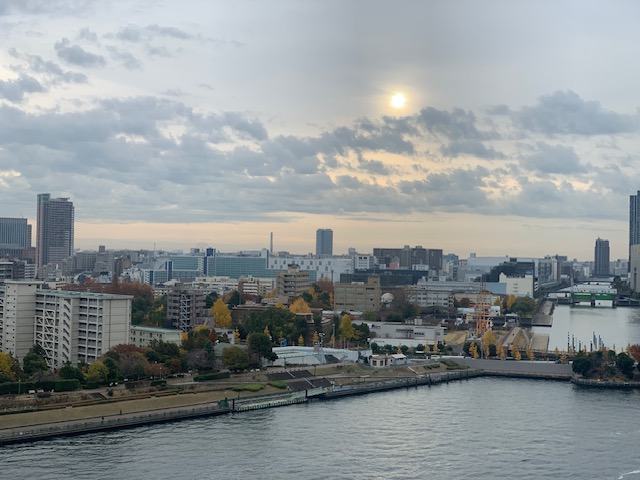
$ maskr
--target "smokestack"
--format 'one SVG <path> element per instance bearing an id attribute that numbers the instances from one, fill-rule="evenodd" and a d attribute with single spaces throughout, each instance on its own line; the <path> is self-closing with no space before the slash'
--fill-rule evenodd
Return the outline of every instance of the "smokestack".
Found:
<path id="1" fill-rule="evenodd" d="M 273 254 L 273 232 L 271 232 L 270 235 L 270 247 L 269 251 L 272 256 Z"/>

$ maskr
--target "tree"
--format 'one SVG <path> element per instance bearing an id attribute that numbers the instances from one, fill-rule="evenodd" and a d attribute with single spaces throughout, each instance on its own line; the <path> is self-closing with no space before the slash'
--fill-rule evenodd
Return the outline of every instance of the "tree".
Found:
<path id="1" fill-rule="evenodd" d="M 86 377 L 88 382 L 103 384 L 107 382 L 109 373 L 107 368 L 102 361 L 98 360 L 89 366 Z"/>
<path id="2" fill-rule="evenodd" d="M 311 313 L 311 309 L 307 303 L 302 297 L 298 298 L 290 305 L 289 310 L 290 311 L 295 314 L 300 313 Z"/>
<path id="3" fill-rule="evenodd" d="M 234 289 L 234 291 L 227 294 L 224 298 L 224 302 L 232 307 L 232 308 L 237 306 L 241 304 L 242 303 L 242 299 L 238 291 Z"/>
<path id="4" fill-rule="evenodd" d="M 363 313 L 362 319 L 366 321 L 367 322 L 373 322 L 377 321 L 377 313 L 372 311 L 367 311 Z"/>
<path id="5" fill-rule="evenodd" d="M 506 355 L 503 344 L 502 343 L 498 343 L 496 347 L 496 355 L 502 360 L 506 360 Z"/>
<path id="6" fill-rule="evenodd" d="M 506 303 L 506 309 L 511 312 L 512 311 L 512 307 L 516 299 L 515 295 L 512 294 L 508 296 Z"/>
<path id="7" fill-rule="evenodd" d="M 58 373 L 61 379 L 76 379 L 80 381 L 80 382 L 84 382 L 84 376 L 82 372 L 79 368 L 72 366 L 70 362 L 66 362 L 60 369 Z"/>
<path id="8" fill-rule="evenodd" d="M 249 358 L 245 350 L 237 346 L 231 346 L 224 349 L 222 353 L 222 361 L 224 365 L 228 368 L 233 371 L 241 371 L 246 369 L 249 365 Z"/>
<path id="9" fill-rule="evenodd" d="M 26 375 L 31 376 L 39 372 L 44 372 L 49 370 L 46 360 L 46 353 L 40 345 L 35 344 L 23 359 L 23 370 Z"/>
<path id="10" fill-rule="evenodd" d="M 218 298 L 218 295 L 216 291 L 208 293 L 205 300 L 205 308 L 210 309 L 212 308 Z"/>
<path id="11" fill-rule="evenodd" d="M 634 358 L 636 361 L 640 363 L 640 345 L 636 344 L 629 346 L 629 352 L 630 356 Z"/>
<path id="12" fill-rule="evenodd" d="M 521 360 L 521 356 L 518 345 L 514 343 L 514 344 L 511 345 L 512 353 L 512 357 L 515 359 L 513 360 L 519 361 Z"/>
<path id="13" fill-rule="evenodd" d="M 579 353 L 573 361 L 572 368 L 573 372 L 578 373 L 584 376 L 588 374 L 592 367 L 592 363 L 590 358 Z"/>
<path id="14" fill-rule="evenodd" d="M 257 354 L 259 358 L 265 358 L 272 361 L 276 359 L 277 355 L 272 351 L 272 344 L 271 340 L 269 336 L 263 333 L 250 333 L 247 337 L 247 345 L 250 352 L 254 354 Z"/>
<path id="15" fill-rule="evenodd" d="M 344 314 L 340 320 L 339 333 L 340 337 L 345 340 L 348 341 L 354 338 L 355 332 L 350 315 Z"/>
<path id="16" fill-rule="evenodd" d="M 532 314 L 535 309 L 536 305 L 536 301 L 528 297 L 518 297 L 511 306 L 511 311 L 521 316 L 528 316 Z"/>
<path id="17" fill-rule="evenodd" d="M 0 352 L 0 384 L 4 381 L 12 381 L 16 379 L 14 364 L 15 360 L 10 353 Z"/>
<path id="18" fill-rule="evenodd" d="M 216 326 L 222 328 L 230 328 L 232 323 L 231 313 L 227 305 L 222 298 L 218 298 L 212 306 L 211 313 L 214 318 Z"/>
<path id="19" fill-rule="evenodd" d="M 206 341 L 203 348 L 204 350 L 207 363 L 207 367 L 210 369 L 214 369 L 215 367 L 215 356 L 214 347 L 211 341 Z"/>
<path id="20" fill-rule="evenodd" d="M 525 350 L 527 357 L 529 360 L 530 361 L 534 361 L 535 359 L 535 354 L 532 349 L 531 346 L 527 346 Z"/>
<path id="21" fill-rule="evenodd" d="M 633 358 L 629 357 L 626 353 L 622 352 L 616 356 L 616 365 L 621 372 L 625 375 L 630 378 L 633 376 L 633 367 L 635 363 Z"/>
<path id="22" fill-rule="evenodd" d="M 479 356 L 475 342 L 471 342 L 469 348 L 469 354 L 475 359 L 479 358 Z"/>
<path id="23" fill-rule="evenodd" d="M 298 339 L 298 346 L 303 346 L 305 345 L 304 338 L 301 334 Z"/>

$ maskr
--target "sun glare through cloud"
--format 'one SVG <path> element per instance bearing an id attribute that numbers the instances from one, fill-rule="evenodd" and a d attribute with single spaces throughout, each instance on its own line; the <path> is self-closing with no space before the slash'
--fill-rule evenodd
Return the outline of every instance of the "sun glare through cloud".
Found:
<path id="1" fill-rule="evenodd" d="M 406 106 L 406 98 L 404 94 L 400 92 L 396 92 L 391 98 L 391 99 L 390 103 L 393 108 L 400 109 Z"/>

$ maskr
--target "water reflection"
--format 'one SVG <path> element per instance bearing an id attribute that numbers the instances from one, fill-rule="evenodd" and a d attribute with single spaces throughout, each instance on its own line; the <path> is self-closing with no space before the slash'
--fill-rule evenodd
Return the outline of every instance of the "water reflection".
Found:
<path id="1" fill-rule="evenodd" d="M 565 305 L 558 305 L 553 312 L 553 327 L 533 327 L 534 332 L 549 334 L 549 351 L 557 347 L 560 350 L 567 350 L 569 345 L 572 341 L 577 349 L 579 344 L 584 345 L 589 349 L 595 336 L 597 342 L 601 340 L 607 348 L 614 348 L 618 351 L 624 350 L 628 344 L 640 344 L 640 308 L 629 307 L 607 308 L 572 307 Z"/>

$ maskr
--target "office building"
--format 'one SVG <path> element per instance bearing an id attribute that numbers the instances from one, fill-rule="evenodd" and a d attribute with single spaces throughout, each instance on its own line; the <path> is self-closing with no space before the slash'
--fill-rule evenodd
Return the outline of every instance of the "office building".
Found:
<path id="1" fill-rule="evenodd" d="M 316 232 L 316 256 L 329 256 L 333 255 L 333 231 L 330 229 L 318 229 Z"/>
<path id="2" fill-rule="evenodd" d="M 73 256 L 74 244 L 74 205 L 68 198 L 51 198 L 50 194 L 46 193 L 37 195 L 37 225 L 36 262 L 38 273 L 43 266 L 52 263 L 60 263 L 67 258 Z"/>
<path id="3" fill-rule="evenodd" d="M 32 248 L 32 227 L 28 224 L 26 219 L 22 218 L 10 218 L 2 217 L 0 220 L 0 257 L 6 257 L 24 260 L 33 259 L 31 252 Z"/>
<path id="4" fill-rule="evenodd" d="M 349 311 L 362 312 L 379 312 L 381 304 L 381 298 L 380 277 L 376 275 L 369 275 L 366 282 L 350 283 L 336 283 L 334 286 L 334 311 Z"/>
<path id="5" fill-rule="evenodd" d="M 609 241 L 604 239 L 597 238 L 595 245 L 594 268 L 593 276 L 600 277 L 606 277 L 610 275 L 610 254 Z"/>
<path id="6" fill-rule="evenodd" d="M 384 265 L 386 268 L 399 269 L 411 269 L 441 271 L 443 264 L 443 253 L 442 249 L 426 249 L 421 246 L 412 247 L 406 245 L 402 248 L 373 248 L 373 255 L 377 260 L 380 265 Z"/>

